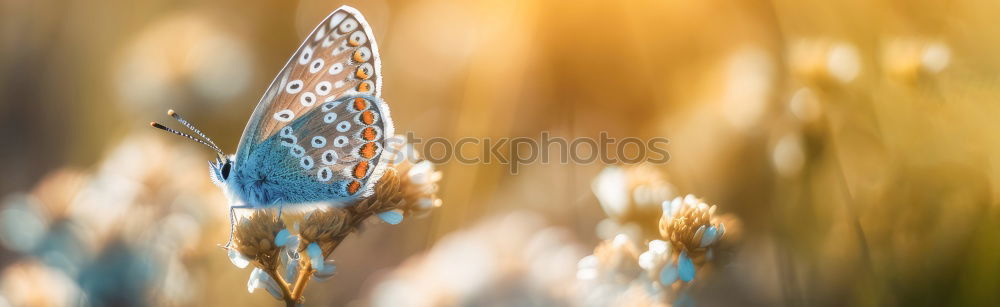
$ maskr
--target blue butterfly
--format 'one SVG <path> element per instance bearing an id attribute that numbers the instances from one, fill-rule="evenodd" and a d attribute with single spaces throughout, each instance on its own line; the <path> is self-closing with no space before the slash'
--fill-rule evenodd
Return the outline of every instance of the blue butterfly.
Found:
<path id="1" fill-rule="evenodd" d="M 387 164 L 383 152 L 394 132 L 388 106 L 381 98 L 381 65 L 378 49 L 371 28 L 359 11 L 349 6 L 342 6 L 330 14 L 309 35 L 275 78 L 256 107 L 244 131 L 235 155 L 227 155 L 208 137 L 172 110 L 167 113 L 202 139 L 152 122 L 152 126 L 190 139 L 213 149 L 219 158 L 209 163 L 211 180 L 220 187 L 230 200 L 230 221 L 232 226 L 235 208 L 271 208 L 294 204 L 324 202 L 348 202 L 371 195 Z"/>

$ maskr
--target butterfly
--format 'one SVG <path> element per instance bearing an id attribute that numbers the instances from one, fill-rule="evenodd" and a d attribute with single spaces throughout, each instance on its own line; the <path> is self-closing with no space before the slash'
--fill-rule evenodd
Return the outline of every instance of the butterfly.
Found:
<path id="1" fill-rule="evenodd" d="M 208 164 L 211 180 L 229 197 L 231 231 L 234 224 L 235 209 L 271 208 L 294 204 L 326 202 L 343 203 L 370 196 L 387 166 L 384 152 L 394 131 L 387 103 L 381 99 L 381 64 L 377 45 L 371 28 L 359 11 L 349 6 L 342 6 L 330 14 L 315 28 L 298 48 L 272 82 L 255 108 L 242 135 L 235 155 L 227 155 L 207 136 L 171 109 L 168 114 L 201 138 L 151 122 L 153 127 L 182 136 L 211 148 L 219 157 Z"/>

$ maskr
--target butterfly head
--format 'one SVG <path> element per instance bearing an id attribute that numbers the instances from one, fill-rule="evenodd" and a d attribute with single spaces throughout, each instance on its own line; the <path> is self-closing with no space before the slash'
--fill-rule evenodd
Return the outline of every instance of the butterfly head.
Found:
<path id="1" fill-rule="evenodd" d="M 227 156 L 221 155 L 215 160 L 209 162 L 209 172 L 213 183 L 222 188 L 225 188 L 227 181 L 233 173 L 233 156 Z"/>

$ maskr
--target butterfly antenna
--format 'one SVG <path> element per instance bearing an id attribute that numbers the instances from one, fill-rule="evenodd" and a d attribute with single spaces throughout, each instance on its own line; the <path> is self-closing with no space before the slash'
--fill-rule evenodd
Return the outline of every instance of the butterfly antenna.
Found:
<path id="1" fill-rule="evenodd" d="M 223 152 L 215 146 L 212 145 L 200 139 L 195 138 L 195 137 L 185 133 L 164 126 L 158 123 L 154 122 L 150 122 L 150 125 L 155 128 L 159 129 L 181 136 L 185 137 L 193 141 L 197 142 L 206 146 L 212 149 L 217 152 L 221 156 L 226 156 Z"/>
<path id="2" fill-rule="evenodd" d="M 177 113 L 171 109 L 167 111 L 168 115 L 172 117 L 186 127 L 194 132 L 198 135 L 202 137 L 214 149 L 219 152 L 222 150 L 208 137 L 193 125 L 184 119 Z"/>

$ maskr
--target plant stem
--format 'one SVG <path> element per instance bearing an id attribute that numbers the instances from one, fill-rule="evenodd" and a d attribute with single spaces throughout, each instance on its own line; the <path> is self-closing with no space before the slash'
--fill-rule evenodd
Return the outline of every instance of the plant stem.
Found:
<path id="1" fill-rule="evenodd" d="M 296 301 L 297 300 L 292 299 L 292 293 L 289 289 L 289 285 L 288 284 L 281 275 L 276 272 L 276 269 L 270 269 L 266 270 L 267 274 L 273 278 L 279 286 L 280 291 L 281 290 L 283 298 L 287 306 L 294 306 Z"/>
<path id="2" fill-rule="evenodd" d="M 294 285 L 291 292 L 292 297 L 297 301 L 301 300 L 303 291 L 313 272 L 310 261 L 305 261 L 306 262 L 302 267 L 299 272 Z"/>
<path id="3" fill-rule="evenodd" d="M 290 285 L 274 272 L 267 272 L 273 276 L 281 286 L 286 306 L 293 306 L 302 301 L 302 296 L 305 288 L 310 279 L 312 274 L 315 270 L 312 268 L 310 260 L 307 255 L 300 260 L 302 263 L 301 268 L 294 283 Z M 373 215 L 367 212 L 354 212 L 352 209 L 352 218 L 350 224 L 349 230 L 340 237 L 333 245 L 330 251 L 331 255 L 344 239 L 358 228 L 362 222 Z M 324 255 L 325 258 L 330 255 Z"/>

